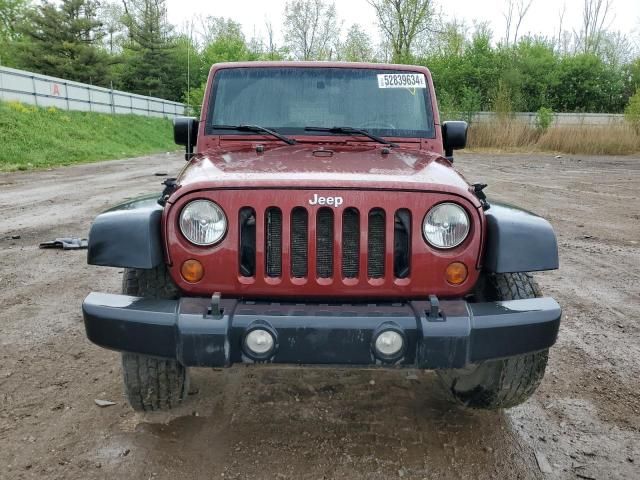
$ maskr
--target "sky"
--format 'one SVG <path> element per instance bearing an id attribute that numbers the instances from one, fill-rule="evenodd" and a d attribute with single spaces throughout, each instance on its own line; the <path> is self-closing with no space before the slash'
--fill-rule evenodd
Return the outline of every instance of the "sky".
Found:
<path id="1" fill-rule="evenodd" d="M 167 0 L 169 21 L 174 24 L 181 25 L 198 15 L 228 17 L 242 24 L 246 37 L 264 36 L 266 19 L 271 21 L 279 36 L 279 43 L 282 44 L 281 21 L 287 0 Z M 559 21 L 559 11 L 566 7 L 563 25 L 565 30 L 579 29 L 583 4 L 584 0 L 533 0 L 533 4 L 523 22 L 521 29 L 522 34 L 531 33 L 553 36 L 557 34 Z M 435 4 L 447 18 L 461 20 L 470 25 L 475 21 L 488 21 L 494 30 L 494 38 L 498 39 L 504 35 L 505 21 L 503 16 L 506 0 L 435 0 Z M 636 43 L 640 44 L 640 0 L 611 0 L 612 4 L 609 20 L 609 29 L 632 35 Z M 353 23 L 358 23 L 374 38 L 379 38 L 375 15 L 372 7 L 364 0 L 335 0 L 338 17 L 344 21 L 343 32 Z"/>

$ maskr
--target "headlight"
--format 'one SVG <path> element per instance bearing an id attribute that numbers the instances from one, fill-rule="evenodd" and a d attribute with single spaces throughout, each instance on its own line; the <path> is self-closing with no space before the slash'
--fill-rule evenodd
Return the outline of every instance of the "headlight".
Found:
<path id="1" fill-rule="evenodd" d="M 461 207 L 453 203 L 442 203 L 432 208 L 425 217 L 423 224 L 423 230 L 426 241 L 433 246 L 439 248 L 452 248 L 461 244 L 465 239 L 469 232 L 470 224 L 468 216 L 465 210 Z"/>
<path id="2" fill-rule="evenodd" d="M 181 213 L 179 223 L 182 234 L 192 243 L 198 245 L 212 245 L 220 241 L 223 237 L 227 228 L 227 219 L 222 209 L 216 204 L 207 200 L 195 200 L 185 206 Z"/>

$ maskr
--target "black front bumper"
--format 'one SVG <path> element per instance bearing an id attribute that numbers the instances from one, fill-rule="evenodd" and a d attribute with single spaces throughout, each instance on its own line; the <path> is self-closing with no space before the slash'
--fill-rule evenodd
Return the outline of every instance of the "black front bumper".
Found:
<path id="1" fill-rule="evenodd" d="M 150 299 L 101 293 L 91 293 L 82 304 L 87 337 L 93 342 L 105 348 L 174 359 L 187 366 L 226 367 L 239 362 L 249 363 L 256 362 L 243 349 L 243 341 L 247 331 L 257 326 L 267 328 L 276 337 L 276 350 L 265 362 L 285 364 L 381 365 L 389 364 L 419 368 L 458 368 L 475 362 L 533 352 L 550 347 L 556 340 L 561 314 L 560 306 L 552 298 L 542 298 L 473 304 L 460 300 L 440 302 L 440 315 L 430 315 L 430 302 L 412 301 L 404 303 L 340 305 L 249 302 L 230 299 L 221 301 L 222 315 L 211 315 L 209 298 L 183 298 L 179 300 Z M 402 356 L 389 360 L 379 358 L 374 351 L 373 344 L 376 334 L 385 329 L 393 329 L 403 334 L 405 346 Z"/>

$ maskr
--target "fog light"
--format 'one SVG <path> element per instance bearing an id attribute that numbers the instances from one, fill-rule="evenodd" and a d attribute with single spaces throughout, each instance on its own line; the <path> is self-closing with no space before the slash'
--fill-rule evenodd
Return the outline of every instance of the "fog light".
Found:
<path id="1" fill-rule="evenodd" d="M 402 335 L 396 331 L 392 330 L 387 330 L 382 332 L 376 337 L 374 345 L 377 354 L 384 358 L 394 357 L 401 353 L 404 347 L 404 340 Z"/>
<path id="2" fill-rule="evenodd" d="M 251 354 L 258 357 L 264 357 L 269 355 L 273 351 L 275 344 L 275 340 L 272 334 L 267 330 L 260 328 L 255 328 L 246 335 L 244 344 L 247 351 Z"/>
<path id="3" fill-rule="evenodd" d="M 181 275 L 187 282 L 191 283 L 195 283 L 199 281 L 203 278 L 204 274 L 204 269 L 201 263 L 197 260 L 190 259 L 184 262 L 181 267 Z"/>
<path id="4" fill-rule="evenodd" d="M 458 285 L 463 283 L 466 279 L 468 274 L 467 268 L 464 263 L 458 262 L 453 262 L 447 267 L 445 276 L 448 283 L 454 285 Z"/>

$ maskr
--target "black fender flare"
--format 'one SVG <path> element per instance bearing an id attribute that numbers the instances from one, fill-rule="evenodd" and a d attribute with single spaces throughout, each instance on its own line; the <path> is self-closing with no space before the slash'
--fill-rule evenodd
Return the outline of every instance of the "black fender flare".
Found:
<path id="1" fill-rule="evenodd" d="M 118 205 L 97 216 L 90 229 L 88 241 L 88 264 L 102 266 L 148 269 L 154 268 L 164 262 L 164 258 L 161 237 L 161 222 L 163 207 L 157 203 L 158 194 L 136 198 Z"/>
<path id="2" fill-rule="evenodd" d="M 487 231 L 483 266 L 484 270 L 495 273 L 507 273 L 552 270 L 559 268 L 558 247 L 555 233 L 550 223 L 545 219 L 525 210 L 506 204 L 490 202 L 490 208 L 485 212 Z"/>

